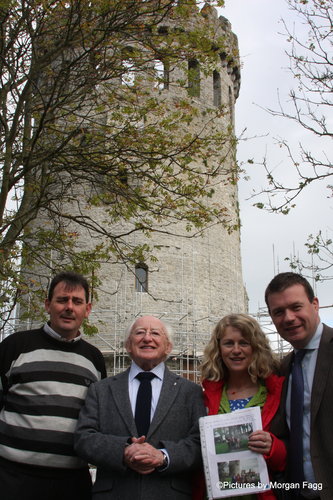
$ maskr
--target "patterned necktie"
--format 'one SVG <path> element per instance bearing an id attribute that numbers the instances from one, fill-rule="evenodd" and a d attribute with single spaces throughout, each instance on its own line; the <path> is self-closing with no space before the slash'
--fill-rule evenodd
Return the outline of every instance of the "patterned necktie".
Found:
<path id="1" fill-rule="evenodd" d="M 304 391 L 304 384 L 302 366 L 302 362 L 303 358 L 306 353 L 306 350 L 299 350 L 294 356 L 292 371 L 290 409 L 290 459 L 291 481 L 301 485 L 304 479 L 303 460 L 303 435 Z"/>
<path id="2" fill-rule="evenodd" d="M 137 395 L 135 411 L 135 420 L 138 433 L 138 437 L 143 436 L 141 435 L 147 436 L 148 430 L 150 425 L 151 405 L 152 393 L 151 380 L 156 376 L 151 372 L 140 372 L 136 377 L 140 382 L 140 384 Z"/>

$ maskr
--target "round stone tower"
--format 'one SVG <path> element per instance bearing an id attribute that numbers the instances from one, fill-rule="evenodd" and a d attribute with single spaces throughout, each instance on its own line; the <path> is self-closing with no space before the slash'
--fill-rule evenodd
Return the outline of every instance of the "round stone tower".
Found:
<path id="1" fill-rule="evenodd" d="M 240 228 L 237 185 L 236 144 L 234 137 L 234 109 L 240 86 L 240 67 L 237 40 L 227 19 L 218 16 L 217 10 L 206 3 L 200 12 L 195 8 L 187 20 L 190 26 L 193 14 L 193 23 L 209 23 L 214 39 L 210 42 L 217 54 L 216 63 L 209 68 L 202 69 L 200 60 L 191 58 L 173 66 L 151 59 L 151 65 L 158 77 L 158 83 L 142 78 L 142 84 L 146 90 L 150 85 L 165 109 L 173 113 L 176 103 L 187 100 L 198 111 L 181 132 L 199 136 L 204 127 L 206 136 L 218 137 L 222 133 L 229 137 L 215 152 L 216 172 L 212 178 L 211 197 L 202 203 L 224 207 L 223 220 L 195 233 L 193 228 L 189 231 L 188 223 L 175 218 L 166 231 L 162 225 L 148 236 L 144 232 L 130 230 L 128 220 L 113 222 L 106 219 L 106 209 L 102 206 L 93 206 L 86 201 L 84 187 L 74 185 L 68 212 L 77 213 L 78 218 L 87 217 L 109 232 L 113 229 L 119 233 L 128 234 L 123 238 L 129 247 L 150 245 L 154 247 L 153 257 L 130 264 L 106 259 L 95 272 L 100 282 L 98 295 L 94 297 L 90 323 L 98 326 L 98 333 L 88 340 L 97 346 L 106 356 L 109 374 L 121 371 L 130 363 L 123 346 L 124 333 L 128 325 L 139 316 L 148 314 L 157 316 L 172 327 L 174 348 L 168 362 L 171 368 L 183 375 L 197 380 L 197 370 L 203 350 L 209 339 L 213 325 L 226 313 L 247 312 L 247 297 L 243 282 L 240 249 Z M 92 235 L 88 225 L 85 230 L 72 224 L 66 227 L 67 233 L 75 235 L 80 250 L 91 247 L 101 235 Z M 67 267 L 59 251 L 47 256 L 51 268 Z M 162 37 L 175 27 L 174 21 L 166 19 L 156 28 Z M 127 72 L 115 85 L 131 85 L 133 75 L 129 63 Z M 41 214 L 34 224 L 48 225 L 47 214 Z M 206 120 L 210 110 L 214 110 L 214 120 Z M 202 171 L 211 157 L 202 159 Z M 123 182 L 140 182 L 132 177 Z M 43 276 L 51 276 L 51 271 L 46 271 Z"/>
<path id="2" fill-rule="evenodd" d="M 237 182 L 224 172 L 236 171 L 235 158 L 235 143 L 232 147 L 220 149 L 225 167 L 220 175 L 225 180 L 216 184 L 212 201 L 222 199 L 228 210 L 229 227 L 234 227 L 231 231 L 217 224 L 192 238 L 187 232 L 185 225 L 177 224 L 177 237 L 156 232 L 148 241 L 140 232 L 128 239 L 134 244 L 154 243 L 156 260 L 130 266 L 119 264 L 103 265 L 100 271 L 104 293 L 99 292 L 98 301 L 94 303 L 91 318 L 94 323 L 101 321 L 98 334 L 90 340 L 105 353 L 110 373 L 122 370 L 128 365 L 128 359 L 123 348 L 123 339 L 126 328 L 136 317 L 147 314 L 155 315 L 170 325 L 173 331 L 174 349 L 167 364 L 180 373 L 197 380 L 197 370 L 203 350 L 210 336 L 213 325 L 224 315 L 233 312 L 247 312 L 247 297 L 242 278 Z M 187 90 L 171 83 L 185 77 L 183 68 L 175 68 L 165 76 L 166 83 L 161 92 L 164 99 L 169 99 L 172 107 L 173 98 L 188 91 L 201 114 L 209 107 L 221 107 L 224 111 L 212 125 L 212 130 L 234 130 L 234 109 L 240 86 L 240 69 L 237 40 L 227 19 L 218 16 L 216 9 L 206 4 L 199 14 L 214 25 L 216 35 L 224 39 L 224 49 L 219 55 L 219 65 L 209 74 L 200 74 L 199 64 L 194 60 L 188 61 L 190 73 Z M 198 120 L 190 126 L 200 128 L 202 122 Z M 168 26 L 161 26 L 161 30 L 166 30 Z"/>

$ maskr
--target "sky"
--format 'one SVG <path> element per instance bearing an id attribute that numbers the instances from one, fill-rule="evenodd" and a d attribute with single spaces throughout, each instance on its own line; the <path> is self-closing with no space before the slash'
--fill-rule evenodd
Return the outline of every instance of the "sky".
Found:
<path id="1" fill-rule="evenodd" d="M 291 179 L 293 175 L 285 155 L 276 144 L 275 137 L 286 138 L 295 147 L 304 137 L 302 129 L 288 120 L 270 115 L 265 109 L 278 109 L 278 96 L 287 106 L 289 90 L 296 86 L 288 68 L 289 60 L 285 51 L 291 48 L 283 34 L 282 18 L 291 26 L 298 30 L 304 30 L 299 18 L 290 11 L 285 0 L 225 0 L 225 7 L 219 9 L 219 14 L 227 18 L 231 23 L 233 32 L 238 36 L 241 61 L 241 84 L 240 95 L 236 104 L 236 132 L 238 136 L 246 127 L 246 136 L 248 140 L 239 142 L 237 156 L 239 163 L 253 157 L 259 163 L 266 154 L 271 167 L 285 179 Z M 304 245 L 309 234 L 317 234 L 319 230 L 332 237 L 333 224 L 332 219 L 333 199 L 328 199 L 325 184 L 318 183 L 306 191 L 298 201 L 297 206 L 289 215 L 281 215 L 265 212 L 252 205 L 262 199 L 249 199 L 253 191 L 265 185 L 265 175 L 263 169 L 257 165 L 246 167 L 246 174 L 251 180 L 241 179 L 239 185 L 242 229 L 241 234 L 242 246 L 243 276 L 249 299 L 249 313 L 256 314 L 264 308 L 264 289 L 277 272 L 291 271 L 285 258 L 296 254 L 310 261 Z M 333 306 L 333 297 L 331 293 L 333 281 L 313 284 L 321 306 L 320 315 L 324 322 L 333 325 Z M 311 146 L 310 142 L 316 138 L 306 137 L 307 145 Z M 314 142 L 313 148 L 325 146 Z"/>

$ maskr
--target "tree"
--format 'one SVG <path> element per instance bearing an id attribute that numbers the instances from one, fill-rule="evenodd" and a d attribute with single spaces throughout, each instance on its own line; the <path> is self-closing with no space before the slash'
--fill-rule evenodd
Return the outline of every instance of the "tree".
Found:
<path id="1" fill-rule="evenodd" d="M 307 27 L 306 36 L 302 30 L 301 34 L 289 27 L 287 21 L 283 20 L 283 25 L 292 49 L 288 54 L 290 64 L 289 68 L 295 79 L 297 85 L 290 91 L 289 98 L 290 104 L 288 108 L 280 101 L 278 110 L 268 110 L 272 115 L 294 121 L 307 132 L 313 134 L 321 140 L 333 138 L 333 130 L 329 119 L 333 104 L 332 94 L 333 72 L 333 62 L 331 55 L 333 42 L 332 25 L 333 4 L 332 0 L 285 0 L 292 10 L 300 16 L 299 26 L 303 25 Z M 303 192 L 306 187 L 316 181 L 330 178 L 333 174 L 332 161 L 329 156 L 329 147 L 322 155 L 309 151 L 305 144 L 300 144 L 297 152 L 292 149 L 287 139 L 278 141 L 279 146 L 285 149 L 291 165 L 297 173 L 299 181 L 294 185 L 287 186 L 275 176 L 265 160 L 264 165 L 267 173 L 268 187 L 263 192 L 271 195 L 268 206 L 258 202 L 259 208 L 268 208 L 273 211 L 287 213 L 294 205 L 298 196 Z M 276 194 L 281 194 L 283 198 L 275 202 Z M 327 188 L 332 196 L 332 185 L 328 184 Z"/>
<path id="2" fill-rule="evenodd" d="M 0 245 L 1 311 L 5 322 L 17 303 L 47 269 L 56 269 L 60 259 L 76 270 L 92 274 L 102 260 L 137 262 L 153 255 L 153 245 L 130 245 L 127 238 L 129 234 L 139 231 L 149 235 L 157 231 L 176 234 L 178 222 L 185 222 L 190 238 L 214 223 L 233 229 L 227 209 L 222 202 L 211 202 L 215 187 L 223 182 L 236 182 L 237 171 L 226 167 L 225 158 L 234 148 L 235 141 L 231 128 L 221 131 L 218 120 L 215 129 L 212 124 L 227 113 L 222 106 L 199 112 L 191 95 L 189 60 L 199 61 L 201 73 L 211 72 L 223 53 L 230 65 L 236 65 L 237 47 L 226 47 L 225 39 L 217 34 L 205 15 L 189 16 L 199 12 L 195 1 L 141 0 L 69 0 L 0 0 L 1 33 L 0 46 L 0 116 L 1 138 Z M 178 99 L 162 93 L 169 84 L 169 75 L 180 67 L 184 69 L 174 83 L 185 90 Z M 86 215 L 84 208 L 88 205 L 93 209 L 104 208 L 105 223 Z M 92 245 L 83 251 L 77 246 L 82 233 L 89 236 Z M 192 133 L 192 123 L 202 124 L 200 133 Z M 34 301 L 29 312 L 34 314 Z M 19 272 L 23 265 L 25 274 Z"/>
<path id="3" fill-rule="evenodd" d="M 332 57 L 333 37 L 333 0 L 286 0 L 289 7 L 300 18 L 296 26 L 290 26 L 287 20 L 282 20 L 285 34 L 292 47 L 287 54 L 290 62 L 289 69 L 295 80 L 295 84 L 284 104 L 279 97 L 279 106 L 277 110 L 269 109 L 271 115 L 290 120 L 298 124 L 305 138 L 296 148 L 285 138 L 277 140 L 277 145 L 286 151 L 287 168 L 295 174 L 295 183 L 286 184 L 286 175 L 279 176 L 266 157 L 263 163 L 267 180 L 267 187 L 257 194 L 269 196 L 267 202 L 260 201 L 255 204 L 258 208 L 288 214 L 296 205 L 298 199 L 306 190 L 308 186 L 321 181 L 326 182 L 327 196 L 333 197 L 331 178 L 333 174 L 333 159 L 330 152 L 333 129 L 331 118 L 333 107 L 332 89 L 333 85 L 333 61 Z M 325 237 L 320 230 L 317 235 L 310 235 L 305 245 L 312 260 L 307 263 L 296 257 L 290 261 L 293 268 L 305 273 L 311 271 L 311 275 L 315 274 L 317 279 L 327 279 L 327 272 L 333 265 L 330 237 Z M 317 138 L 318 148 L 310 150 L 306 137 Z"/>
<path id="4" fill-rule="evenodd" d="M 315 235 L 310 234 L 307 239 L 305 246 L 310 257 L 310 261 L 303 260 L 297 255 L 290 257 L 284 259 L 290 262 L 290 267 L 294 270 L 317 281 L 325 281 L 333 279 L 332 271 L 333 265 L 333 243 L 332 239 L 324 235 L 321 230 Z"/>

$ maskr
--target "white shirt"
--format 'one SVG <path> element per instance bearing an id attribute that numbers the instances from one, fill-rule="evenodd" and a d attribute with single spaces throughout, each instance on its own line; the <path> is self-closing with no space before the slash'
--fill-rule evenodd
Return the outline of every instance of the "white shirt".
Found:
<path id="1" fill-rule="evenodd" d="M 310 483 L 316 483 L 312 465 L 310 451 L 311 398 L 312 388 L 318 353 L 319 346 L 323 329 L 323 324 L 320 322 L 314 335 L 304 349 L 308 351 L 305 355 L 302 361 L 302 368 L 304 384 L 304 397 L 303 420 L 303 457 L 304 479 Z M 286 412 L 288 425 L 290 429 L 290 414 L 291 376 L 289 378 L 287 399 L 286 404 Z M 295 354 L 298 350 L 294 349 Z"/>
<path id="2" fill-rule="evenodd" d="M 151 372 L 155 374 L 155 377 L 151 380 L 152 392 L 151 410 L 150 421 L 152 421 L 156 408 L 159 399 L 163 381 L 165 368 L 164 361 L 152 369 Z M 128 385 L 129 395 L 133 417 L 135 414 L 135 410 L 137 395 L 140 383 L 140 382 L 136 377 L 137 374 L 143 371 L 133 360 L 132 362 L 129 374 L 128 381 Z M 167 469 L 169 465 L 170 461 L 169 455 L 166 449 L 162 448 L 160 450 L 166 455 L 167 459 L 167 463 L 163 470 Z"/>
<path id="3" fill-rule="evenodd" d="M 159 398 L 162 386 L 165 368 L 164 361 L 150 371 L 156 375 L 151 381 L 152 391 L 151 414 L 150 422 L 154 415 Z M 137 374 L 143 371 L 133 360 L 132 362 L 128 378 L 129 390 L 129 395 L 133 416 L 135 415 L 135 410 L 138 388 L 139 390 L 140 381 L 136 378 L 135 378 Z"/>
<path id="4" fill-rule="evenodd" d="M 43 328 L 45 332 L 46 333 L 50 336 L 60 341 L 65 342 L 76 342 L 82 338 L 82 337 L 79 331 L 78 334 L 75 338 L 68 340 L 67 338 L 63 337 L 54 330 L 51 327 L 48 323 L 46 323 Z"/>

